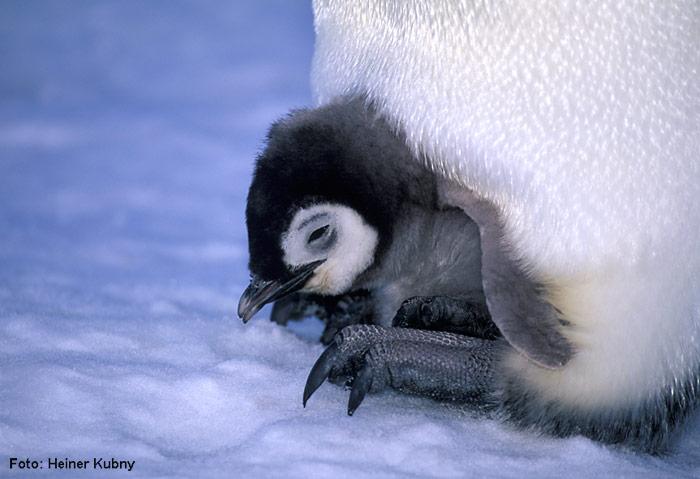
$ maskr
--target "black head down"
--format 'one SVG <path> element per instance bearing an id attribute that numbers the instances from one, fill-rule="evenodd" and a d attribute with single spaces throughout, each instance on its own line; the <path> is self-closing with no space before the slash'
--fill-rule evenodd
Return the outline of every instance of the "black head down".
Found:
<path id="1" fill-rule="evenodd" d="M 316 109 L 297 110 L 273 124 L 268 133 L 266 149 L 258 156 L 247 200 L 246 216 L 250 255 L 249 267 L 252 273 L 263 279 L 281 279 L 291 275 L 282 261 L 281 238 L 298 208 L 325 202 L 339 203 L 355 210 L 378 231 L 379 239 L 378 255 L 385 250 L 392 238 L 394 220 L 407 202 L 433 205 L 436 201 L 436 189 L 433 175 L 415 159 L 406 145 L 402 135 L 394 133 L 388 124 L 359 98 L 342 101 Z"/>

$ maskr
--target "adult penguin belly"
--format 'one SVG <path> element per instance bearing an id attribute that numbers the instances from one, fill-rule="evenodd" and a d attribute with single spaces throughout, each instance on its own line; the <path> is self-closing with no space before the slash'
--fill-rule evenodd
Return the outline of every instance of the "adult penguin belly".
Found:
<path id="1" fill-rule="evenodd" d="M 511 419 L 558 433 L 579 432 L 608 441 L 629 439 L 654 449 L 697 402 L 700 385 L 700 80 L 700 4 L 696 1 L 648 2 L 510 2 L 506 1 L 404 2 L 315 0 L 314 8 L 317 39 L 311 82 L 319 105 L 346 95 L 362 95 L 403 132 L 414 152 L 442 177 L 444 200 L 471 214 L 482 229 L 484 286 L 493 318 L 512 347 L 502 359 L 502 402 Z M 508 275 L 516 278 L 509 290 Z"/>

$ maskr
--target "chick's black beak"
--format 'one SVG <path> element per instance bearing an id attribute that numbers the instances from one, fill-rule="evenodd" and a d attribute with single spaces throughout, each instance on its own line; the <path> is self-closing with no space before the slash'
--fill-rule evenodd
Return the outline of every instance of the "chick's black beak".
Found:
<path id="1" fill-rule="evenodd" d="M 274 280 L 264 280 L 253 277 L 249 285 L 241 296 L 238 306 L 238 316 L 246 323 L 265 305 L 282 298 L 301 289 L 306 283 L 317 267 L 325 261 L 325 259 L 306 264 L 295 269 L 290 278 L 284 281 Z"/>

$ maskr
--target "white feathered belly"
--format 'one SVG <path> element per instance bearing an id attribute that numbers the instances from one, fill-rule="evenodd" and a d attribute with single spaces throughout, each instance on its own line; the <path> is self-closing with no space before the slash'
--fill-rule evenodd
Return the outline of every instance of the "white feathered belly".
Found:
<path id="1" fill-rule="evenodd" d="M 505 221 L 506 239 L 516 253 L 548 287 L 550 299 L 572 325 L 565 332 L 578 352 L 562 370 L 548 371 L 530 364 L 525 358 L 512 354 L 509 365 L 543 395 L 575 406 L 597 408 L 633 404 L 697 373 L 700 353 L 700 2 L 675 0 L 667 2 L 515 2 L 400 2 L 319 0 L 315 2 L 317 40 L 312 79 L 318 104 L 326 103 L 341 95 L 364 94 L 406 134 L 412 149 L 438 171 L 499 205 Z"/>

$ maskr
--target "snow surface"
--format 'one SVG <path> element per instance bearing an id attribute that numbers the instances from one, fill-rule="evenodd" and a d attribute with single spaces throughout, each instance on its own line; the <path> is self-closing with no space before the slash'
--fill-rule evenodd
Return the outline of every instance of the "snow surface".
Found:
<path id="1" fill-rule="evenodd" d="M 307 372 L 323 348 L 312 339 L 320 328 L 310 320 L 290 331 L 259 318 L 244 327 L 234 316 L 236 301 L 247 281 L 244 203 L 252 165 L 268 124 L 288 109 L 310 104 L 308 75 L 313 44 L 312 16 L 307 2 L 86 2 L 6 0 L 0 6 L 0 384 L 0 476 L 75 477 L 483 477 L 700 477 L 700 420 L 696 417 L 669 457 L 653 458 L 604 447 L 581 438 L 562 440 L 542 437 L 474 416 L 461 408 L 392 393 L 370 396 L 352 418 L 345 416 L 347 391 L 325 384 L 302 410 L 301 393 Z M 40 459 L 101 457 L 136 460 L 132 473 L 81 471 L 9 471 L 9 456 Z"/>

